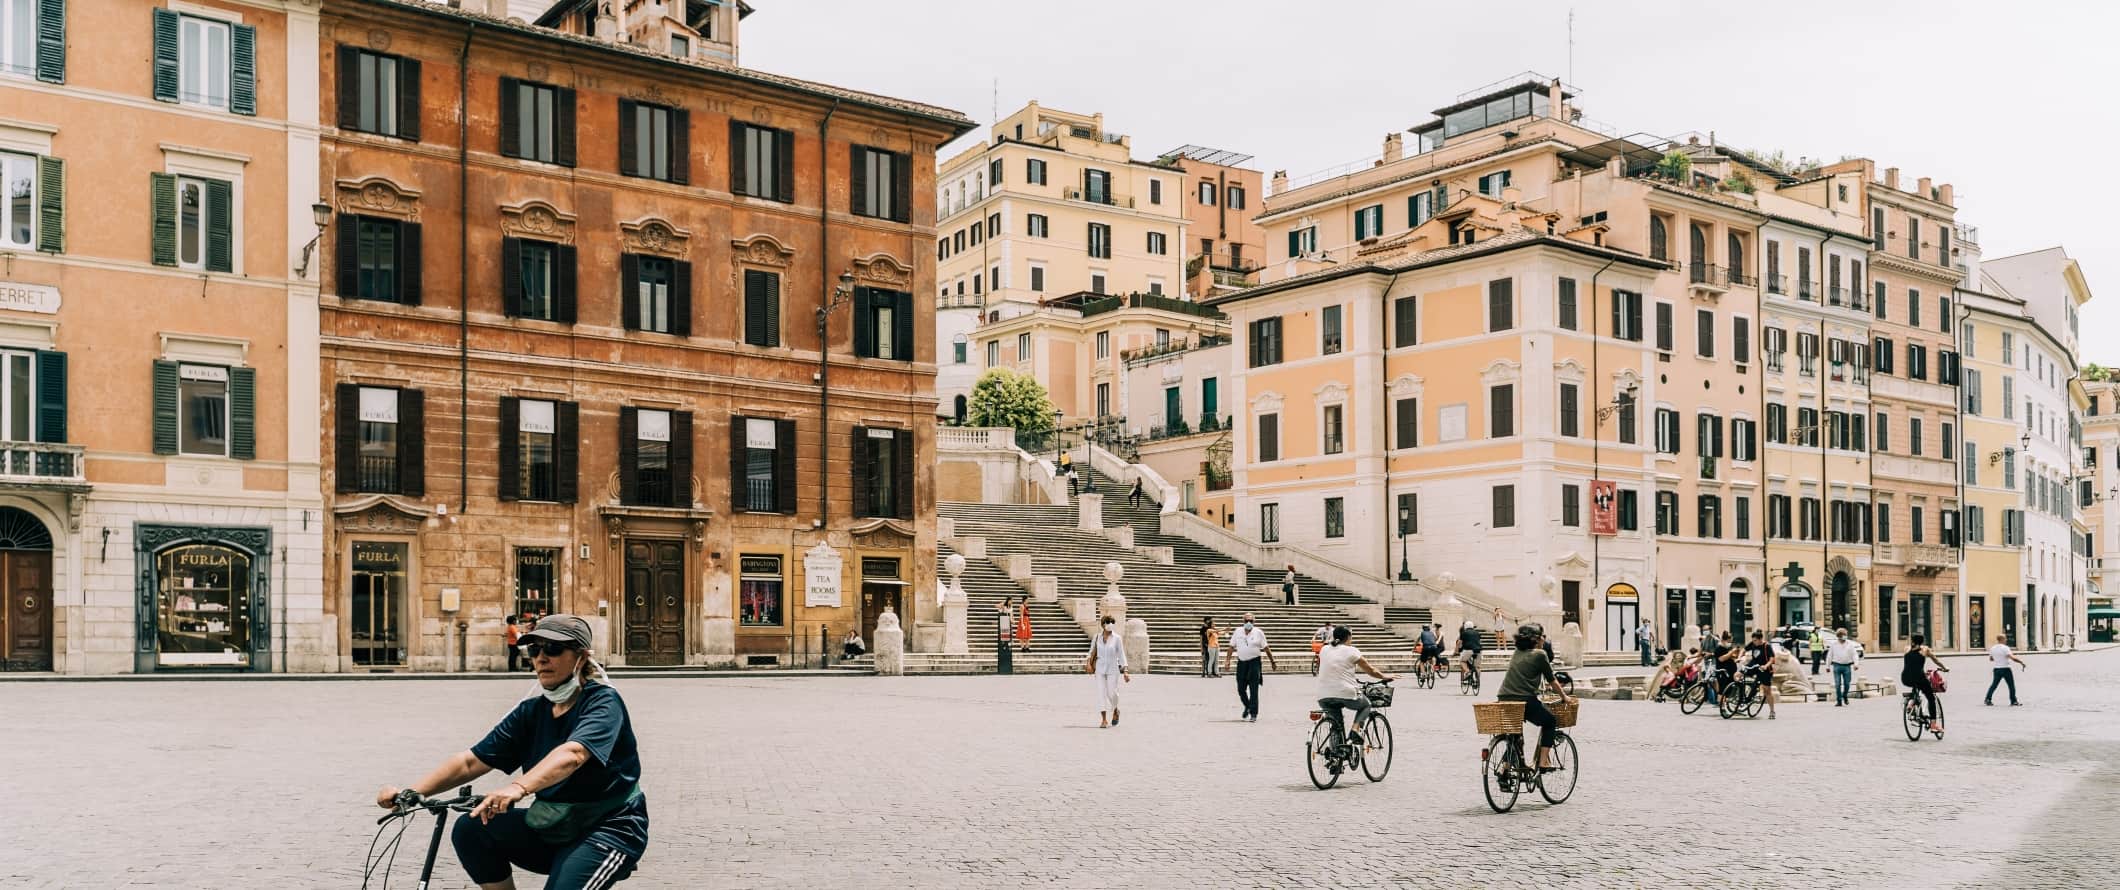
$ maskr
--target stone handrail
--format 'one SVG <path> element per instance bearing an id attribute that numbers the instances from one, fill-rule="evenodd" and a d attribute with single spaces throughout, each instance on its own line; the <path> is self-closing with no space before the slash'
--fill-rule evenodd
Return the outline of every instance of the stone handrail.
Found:
<path id="1" fill-rule="evenodd" d="M 936 434 L 937 447 L 942 450 L 1016 450 L 1015 431 L 1007 427 L 958 427 L 938 426 Z"/>
<path id="2" fill-rule="evenodd" d="M 1058 475 L 1052 462 L 1015 448 L 1019 461 L 1019 476 L 1043 492 L 1048 504 L 1061 505 L 1069 503 L 1065 483 Z"/>
<path id="3" fill-rule="evenodd" d="M 1099 472 L 1117 481 L 1129 489 L 1136 479 L 1141 480 L 1145 489 L 1159 503 L 1159 513 L 1165 516 L 1181 512 L 1177 489 L 1146 464 L 1129 463 L 1094 443 L 1086 443 L 1091 466 Z"/>
<path id="4" fill-rule="evenodd" d="M 85 482 L 83 463 L 84 446 L 76 444 L 9 442 L 0 444 L 0 478 L 48 483 L 57 482 Z"/>

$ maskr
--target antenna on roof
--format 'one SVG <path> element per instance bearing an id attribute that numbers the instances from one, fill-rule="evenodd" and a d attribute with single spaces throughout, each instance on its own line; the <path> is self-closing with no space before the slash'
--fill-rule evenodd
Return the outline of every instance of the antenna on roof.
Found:
<path id="1" fill-rule="evenodd" d="M 1567 26 L 1567 46 L 1568 50 L 1567 61 L 1567 80 L 1571 83 L 1576 82 L 1573 73 L 1573 54 L 1574 50 L 1573 29 L 1575 14 L 1574 8 L 1570 7 L 1568 15 Z"/>

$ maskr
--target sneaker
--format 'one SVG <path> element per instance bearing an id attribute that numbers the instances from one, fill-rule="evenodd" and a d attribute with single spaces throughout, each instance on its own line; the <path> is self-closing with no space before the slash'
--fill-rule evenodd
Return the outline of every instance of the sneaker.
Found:
<path id="1" fill-rule="evenodd" d="M 1983 702 L 1984 706 L 1994 706 L 1992 700 L 1988 700 Z"/>
<path id="2" fill-rule="evenodd" d="M 2022 703 L 2013 701 L 2010 704 L 2011 707 L 2017 707 L 2022 706 Z"/>

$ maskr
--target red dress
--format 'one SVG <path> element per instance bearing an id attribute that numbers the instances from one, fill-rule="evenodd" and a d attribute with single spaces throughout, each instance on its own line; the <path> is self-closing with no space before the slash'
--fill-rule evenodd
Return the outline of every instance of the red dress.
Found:
<path id="1" fill-rule="evenodd" d="M 1019 611 L 1015 628 L 1014 638 L 1017 643 L 1028 644 L 1032 638 L 1032 627 L 1028 612 L 1027 602 L 1019 605 Z"/>

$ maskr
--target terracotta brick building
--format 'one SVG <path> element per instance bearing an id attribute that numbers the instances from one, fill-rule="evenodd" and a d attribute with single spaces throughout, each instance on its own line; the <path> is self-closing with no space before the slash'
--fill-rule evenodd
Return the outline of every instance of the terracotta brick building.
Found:
<path id="1" fill-rule="evenodd" d="M 323 573 L 344 669 L 496 667 L 504 615 L 567 611 L 600 619 L 599 646 L 620 664 L 754 664 L 807 659 L 858 622 L 866 638 L 887 605 L 905 619 L 911 648 L 940 648 L 932 494 L 934 375 L 931 302 L 911 297 L 934 289 L 934 149 L 972 126 L 956 112 L 674 55 L 674 18 L 604 23 L 590 4 L 558 4 L 542 18 L 558 30 L 411 0 L 360 0 L 327 6 L 321 22 L 323 138 L 320 192 L 334 211 L 321 307 L 325 488 L 333 505 Z M 815 324 L 821 306 L 831 307 L 822 345 Z"/>

